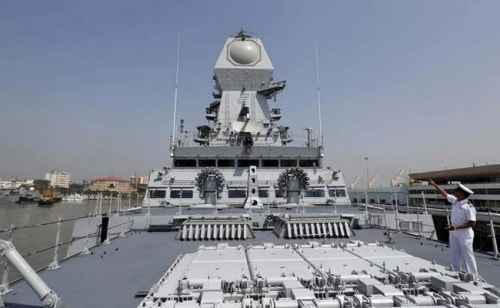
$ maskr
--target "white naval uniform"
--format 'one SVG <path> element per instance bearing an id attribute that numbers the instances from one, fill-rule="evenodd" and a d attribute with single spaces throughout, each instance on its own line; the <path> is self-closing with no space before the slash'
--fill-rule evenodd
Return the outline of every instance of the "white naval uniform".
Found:
<path id="1" fill-rule="evenodd" d="M 451 253 L 451 258 L 454 269 L 458 271 L 462 270 L 462 261 L 465 261 L 466 271 L 475 276 L 479 275 L 478 274 L 476 262 L 473 250 L 473 245 L 474 231 L 470 228 L 462 228 L 464 229 L 450 230 L 449 234 L 449 238 Z M 468 204 L 468 200 L 466 199 L 458 201 L 456 197 L 448 193 L 447 200 L 452 204 L 451 217 L 451 225 L 456 227 L 457 226 L 466 224 L 469 221 L 476 221 L 476 213 L 475 208 Z"/>

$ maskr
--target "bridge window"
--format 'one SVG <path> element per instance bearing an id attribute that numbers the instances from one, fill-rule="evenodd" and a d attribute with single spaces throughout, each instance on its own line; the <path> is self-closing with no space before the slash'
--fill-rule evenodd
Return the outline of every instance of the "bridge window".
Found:
<path id="1" fill-rule="evenodd" d="M 281 167 L 297 167 L 297 160 L 288 159 L 284 159 L 280 161 L 281 163 Z"/>
<path id="2" fill-rule="evenodd" d="M 276 191 L 275 189 L 275 194 L 276 198 L 280 198 L 285 197 L 285 192 L 281 190 L 277 189 Z"/>
<path id="3" fill-rule="evenodd" d="M 259 188 L 258 193 L 259 198 L 268 198 L 269 194 L 268 195 L 268 190 L 266 189 L 260 189 Z"/>
<path id="4" fill-rule="evenodd" d="M 318 167 L 319 163 L 318 164 L 318 160 L 299 160 L 299 166 L 302 167 Z"/>
<path id="5" fill-rule="evenodd" d="M 263 161 L 262 159 L 262 167 L 268 167 L 266 168 L 275 167 L 279 167 L 279 160 L 264 159 Z"/>
<path id="6" fill-rule="evenodd" d="M 239 159 L 241 160 L 238 160 L 238 167 L 248 167 L 252 165 L 258 167 L 259 165 L 259 160 Z"/>
<path id="7" fill-rule="evenodd" d="M 332 197 L 346 197 L 346 191 L 343 189 L 330 189 L 329 192 L 329 196 Z"/>
<path id="8" fill-rule="evenodd" d="M 310 189 L 305 191 L 304 197 L 325 197 L 325 191 L 322 189 Z"/>
<path id="9" fill-rule="evenodd" d="M 150 190 L 149 193 L 149 198 L 153 199 L 158 198 L 165 198 L 166 196 L 166 190 Z"/>
<path id="10" fill-rule="evenodd" d="M 196 167 L 196 160 L 194 159 L 176 159 L 174 162 L 174 166 L 177 167 Z"/>
<path id="11" fill-rule="evenodd" d="M 200 159 L 198 162 L 198 166 L 201 167 L 215 167 L 216 165 L 216 160 L 214 159 Z"/>
<path id="12" fill-rule="evenodd" d="M 235 167 L 235 161 L 230 159 L 219 159 L 218 162 L 218 167 L 224 167 L 222 168 L 229 167 Z"/>
<path id="13" fill-rule="evenodd" d="M 228 191 L 228 197 L 231 198 L 246 198 L 246 190 L 241 189 L 231 189 L 229 190 Z"/>
<path id="14" fill-rule="evenodd" d="M 170 198 L 176 199 L 181 198 L 185 199 L 184 198 L 188 199 L 193 198 L 193 190 L 184 190 L 176 189 L 170 191 Z"/>

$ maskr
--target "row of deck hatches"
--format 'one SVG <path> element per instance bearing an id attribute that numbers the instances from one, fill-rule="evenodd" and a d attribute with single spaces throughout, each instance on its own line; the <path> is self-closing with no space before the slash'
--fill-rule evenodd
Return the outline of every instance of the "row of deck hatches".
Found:
<path id="1" fill-rule="evenodd" d="M 278 237 L 290 239 L 303 238 L 348 238 L 353 234 L 349 221 L 338 216 L 331 216 L 311 215 L 298 217 L 289 215 L 281 216 L 274 216 L 270 215 L 267 222 L 268 226 L 273 226 L 273 231 Z M 213 217 L 198 217 L 194 216 L 188 218 L 183 222 L 177 235 L 177 239 L 182 240 L 244 240 L 255 237 L 252 227 L 252 221 L 241 216 Z"/>
<path id="2" fill-rule="evenodd" d="M 183 308 L 336 308 L 393 307 L 500 307 L 500 290 L 485 282 L 471 281 L 469 277 L 463 276 L 431 261 L 425 260 L 377 243 L 370 244 L 354 241 L 350 243 L 324 245 L 313 242 L 307 244 L 277 245 L 270 243 L 254 246 L 230 246 L 226 243 L 220 243 L 215 247 L 202 246 L 194 253 L 179 256 L 168 270 L 152 288 L 138 307 Z"/>
<path id="3" fill-rule="evenodd" d="M 342 218 L 337 215 L 308 215 L 296 215 L 292 216 L 288 215 L 277 217 L 276 220 L 273 231 L 277 236 L 290 239 L 303 238 L 349 238 L 353 234 L 349 220 Z"/>

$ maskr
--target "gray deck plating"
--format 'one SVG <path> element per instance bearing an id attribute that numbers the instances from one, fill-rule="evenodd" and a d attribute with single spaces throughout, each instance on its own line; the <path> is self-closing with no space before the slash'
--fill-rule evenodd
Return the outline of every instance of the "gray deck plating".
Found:
<path id="1" fill-rule="evenodd" d="M 176 232 L 161 233 L 131 232 L 124 238 L 118 238 L 109 245 L 102 245 L 94 248 L 92 255 L 75 257 L 61 263 L 62 268 L 56 271 L 45 271 L 41 273 L 42 279 L 64 299 L 67 307 L 137 307 L 141 300 L 133 297 L 137 292 L 148 291 L 155 282 L 162 276 L 178 255 L 193 252 L 200 246 L 200 242 L 181 242 L 175 239 Z M 398 233 L 393 235 L 396 247 L 416 256 L 435 261 L 439 264 L 445 265 L 449 264 L 449 249 L 446 245 L 429 240 L 421 239 L 402 233 Z M 14 292 L 8 295 L 3 299 L 8 303 L 12 303 L 36 306 L 40 305 L 38 299 L 24 281 L 13 285 Z M 478 266 L 481 275 L 489 282 L 495 285 L 500 285 L 500 278 L 497 274 L 500 268 L 500 263 L 486 255 L 477 253 Z M 282 244 L 305 243 L 311 240 L 288 240 L 276 238 L 270 231 L 255 232 L 256 238 L 243 241 L 231 241 L 230 245 L 256 245 L 271 241 L 277 245 Z M 383 230 L 356 230 L 356 239 L 368 242 L 384 241 Z M 327 239 L 319 241 L 326 243 L 338 243 L 346 239 Z M 215 241 L 205 242 L 205 245 L 216 245 Z M 7 307 L 17 307 L 8 304 Z"/>
<path id="2" fill-rule="evenodd" d="M 341 245 L 312 243 L 297 245 L 276 245 L 272 243 L 248 247 L 220 244 L 216 246 L 202 247 L 196 252 L 184 255 L 177 260 L 153 287 L 139 307 L 242 307 L 346 307 L 371 307 L 416 306 L 433 304 L 440 305 L 447 303 L 459 306 L 463 303 L 500 305 L 500 301 L 494 286 L 484 283 L 475 284 L 459 280 L 458 273 L 447 269 L 430 261 L 422 259 L 380 244 L 352 243 Z"/>

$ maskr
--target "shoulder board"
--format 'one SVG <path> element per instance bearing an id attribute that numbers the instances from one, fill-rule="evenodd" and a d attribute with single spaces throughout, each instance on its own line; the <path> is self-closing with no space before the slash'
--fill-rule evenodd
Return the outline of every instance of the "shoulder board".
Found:
<path id="1" fill-rule="evenodd" d="M 469 201 L 467 204 L 469 207 L 474 207 L 474 205 Z"/>

